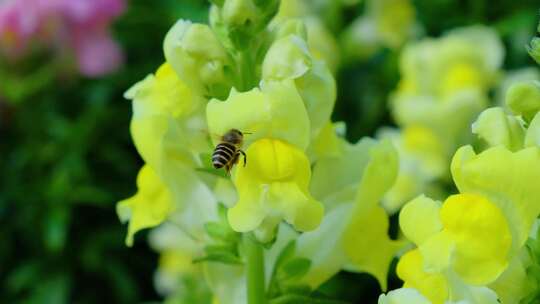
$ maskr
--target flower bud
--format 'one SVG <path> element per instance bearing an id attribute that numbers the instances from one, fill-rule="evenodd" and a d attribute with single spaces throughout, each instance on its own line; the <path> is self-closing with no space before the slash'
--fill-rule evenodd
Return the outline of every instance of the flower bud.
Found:
<path id="1" fill-rule="evenodd" d="M 484 140 L 491 146 L 502 145 L 513 151 L 523 148 L 524 129 L 517 118 L 513 116 L 505 114 L 503 108 L 495 107 L 483 111 L 478 118 L 472 125 L 472 132 Z"/>
<path id="2" fill-rule="evenodd" d="M 290 79 L 294 80 L 296 86 L 303 100 L 308 113 L 311 124 L 311 132 L 312 138 L 316 137 L 330 118 L 336 96 L 336 89 L 335 82 L 330 71 L 324 63 L 312 58 L 305 41 L 296 35 L 289 35 L 274 42 L 264 58 L 262 70 L 262 76 L 263 80 L 279 80 Z"/>
<path id="3" fill-rule="evenodd" d="M 228 0 L 224 2 L 222 10 L 222 16 L 225 23 L 230 26 L 241 26 L 257 22 L 260 15 L 259 9 L 255 4 L 253 0 Z"/>
<path id="4" fill-rule="evenodd" d="M 166 35 L 164 43 L 164 50 L 166 58 L 181 79 L 191 88 L 204 94 L 211 93 L 213 87 L 221 85 L 228 82 L 225 66 L 229 64 L 226 51 L 210 28 L 204 24 L 194 24 L 189 21 L 179 20 Z"/>
<path id="5" fill-rule="evenodd" d="M 257 34 L 264 30 L 277 11 L 279 0 L 226 0 L 211 7 L 210 13 L 210 23 L 220 36 L 221 40 L 232 44 L 231 46 L 236 48 L 243 49 L 247 48 Z"/>
<path id="6" fill-rule="evenodd" d="M 512 85 L 508 90 L 506 96 L 506 102 L 512 111 L 517 115 L 521 115 L 526 121 L 530 121 L 534 116 L 540 109 L 540 82 L 533 80 L 529 80 Z"/>

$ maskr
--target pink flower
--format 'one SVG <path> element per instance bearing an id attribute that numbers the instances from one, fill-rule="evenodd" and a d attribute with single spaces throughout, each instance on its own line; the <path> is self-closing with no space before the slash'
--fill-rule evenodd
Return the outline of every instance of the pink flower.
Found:
<path id="1" fill-rule="evenodd" d="M 36 34 L 39 29 L 41 18 L 39 8 L 34 5 L 27 5 L 27 1 L 5 0 L 0 6 L 0 45 L 4 52 L 9 56 L 15 56 L 23 51 L 27 46 L 31 37 Z"/>
<path id="2" fill-rule="evenodd" d="M 97 29 L 92 32 L 79 32 L 75 33 L 73 38 L 79 71 L 84 75 L 92 77 L 106 74 L 116 70 L 122 62 L 123 60 L 122 52 L 117 44 L 106 31 Z"/>
<path id="3" fill-rule="evenodd" d="M 58 57 L 67 53 L 74 55 L 81 74 L 92 77 L 102 75 L 113 71 L 118 68 L 122 61 L 123 56 L 119 46 L 112 38 L 108 29 L 113 20 L 125 10 L 125 0 L 4 0 L 0 1 L 0 55 L 4 54 L 9 59 L 20 59 L 32 50 L 32 45 L 38 45 L 42 48 L 57 50 Z"/>

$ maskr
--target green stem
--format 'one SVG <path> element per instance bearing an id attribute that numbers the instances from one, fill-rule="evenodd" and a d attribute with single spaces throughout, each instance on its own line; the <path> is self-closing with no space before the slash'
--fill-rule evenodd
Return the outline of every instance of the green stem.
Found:
<path id="1" fill-rule="evenodd" d="M 242 92 L 248 91 L 255 86 L 256 79 L 255 78 L 255 69 L 253 61 L 252 55 L 249 50 L 245 51 L 240 51 L 238 55 L 237 63 L 239 67 L 239 83 L 237 88 Z"/>
<path id="2" fill-rule="evenodd" d="M 256 240 L 253 235 L 244 234 L 244 241 L 246 257 L 247 288 L 248 304 L 262 304 L 266 303 L 265 294 L 264 258 L 263 247 Z"/>

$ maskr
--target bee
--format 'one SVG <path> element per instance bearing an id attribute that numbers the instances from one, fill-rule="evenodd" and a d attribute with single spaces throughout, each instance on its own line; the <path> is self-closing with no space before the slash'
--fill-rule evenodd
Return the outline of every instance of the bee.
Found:
<path id="1" fill-rule="evenodd" d="M 232 129 L 227 132 L 221 137 L 221 142 L 216 146 L 212 155 L 212 162 L 213 166 L 217 169 L 224 167 L 228 173 L 229 173 L 233 166 L 238 162 L 240 154 L 243 156 L 243 165 L 246 166 L 247 158 L 245 152 L 241 148 L 243 141 L 243 133 L 236 129 Z"/>

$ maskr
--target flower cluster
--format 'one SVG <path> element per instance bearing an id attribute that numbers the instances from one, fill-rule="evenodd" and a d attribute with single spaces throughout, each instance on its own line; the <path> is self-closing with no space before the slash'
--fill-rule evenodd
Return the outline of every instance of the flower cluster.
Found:
<path id="1" fill-rule="evenodd" d="M 448 176 L 447 164 L 456 148 L 470 141 L 469 127 L 480 111 L 486 107 L 488 102 L 488 90 L 496 83 L 498 70 L 503 60 L 503 48 L 495 32 L 487 27 L 474 26 L 472 27 L 456 29 L 437 39 L 424 39 L 406 46 L 401 56 L 400 67 L 402 76 L 397 89 L 391 96 L 392 113 L 400 129 L 383 129 L 380 133 L 381 138 L 390 138 L 400 151 L 400 171 L 396 183 L 385 198 L 384 205 L 391 212 L 397 211 L 402 204 L 421 193 L 428 193 L 440 198 L 442 190 L 437 183 L 446 180 Z"/>
<path id="2" fill-rule="evenodd" d="M 472 131 L 486 144 L 486 149 L 477 154 L 471 146 L 462 146 L 454 154 L 451 165 L 452 177 L 460 193 L 447 197 L 443 203 L 422 195 L 408 202 L 400 212 L 400 226 L 405 236 L 415 244 L 416 248 L 406 253 L 400 258 L 397 268 L 397 274 L 404 282 L 404 288 L 381 296 L 379 303 L 520 303 L 534 303 L 538 301 L 536 245 L 537 226 L 535 222 L 540 214 L 540 193 L 536 183 L 540 175 L 540 146 L 538 141 L 540 114 L 540 86 L 537 81 L 521 81 L 512 85 L 506 92 L 506 105 L 511 113 L 502 107 L 489 108 L 482 112 L 472 126 Z M 527 241 L 530 235 L 534 239 Z"/>
<path id="3" fill-rule="evenodd" d="M 436 39 L 424 39 L 404 45 L 400 63 L 401 79 L 389 102 L 399 129 L 381 129 L 377 139 L 365 138 L 351 144 L 343 138 L 345 123 L 330 121 L 336 97 L 337 44 L 311 7 L 304 1 L 214 0 L 209 12 L 209 25 L 179 19 L 167 33 L 163 45 L 166 62 L 124 94 L 133 104 L 131 132 L 136 147 L 145 163 L 137 179 L 138 193 L 116 205 L 121 220 L 129 223 L 126 243 L 132 246 L 136 231 L 162 225 L 151 232 L 151 243 L 162 255 L 156 278 L 158 289 L 170 298 L 189 302 L 190 293 L 216 303 L 263 303 L 265 297 L 279 303 L 309 303 L 317 298 L 312 292 L 340 271 L 365 272 L 375 277 L 384 292 L 392 259 L 400 255 L 396 271 L 404 287 L 380 296 L 379 303 L 498 303 L 509 304 L 536 298 L 540 291 L 531 283 L 539 274 L 533 271 L 540 259 L 539 243 L 527 239 L 539 229 L 534 224 L 540 212 L 540 192 L 535 183 L 540 177 L 540 84 L 534 80 L 509 81 L 501 86 L 507 105 L 487 109 L 491 91 L 499 82 L 504 50 L 496 32 L 482 25 L 456 29 Z M 367 11 L 343 37 L 366 47 L 365 52 L 381 46 L 398 49 L 415 33 L 414 12 L 409 0 L 367 1 Z M 234 129 L 242 131 L 244 140 L 236 147 L 246 154 L 227 173 L 212 168 L 211 155 L 226 133 Z M 399 212 L 399 225 L 403 235 L 391 239 L 389 214 Z M 377 33 L 376 40 L 363 36 L 372 30 Z M 475 139 L 486 149 L 472 148 Z M 458 194 L 448 195 L 454 185 Z"/>
<path id="4" fill-rule="evenodd" d="M 366 138 L 353 145 L 340 138 L 345 126 L 329 121 L 336 97 L 336 87 L 332 73 L 325 60 L 330 54 L 317 39 L 322 30 L 322 23 L 309 13 L 298 9 L 302 2 L 293 7 L 291 2 L 217 0 L 210 10 L 210 25 L 180 20 L 171 28 L 164 40 L 165 63 L 154 73 L 133 86 L 125 95 L 133 104 L 131 131 L 135 146 L 145 162 L 137 180 L 138 194 L 118 203 L 117 209 L 121 220 L 130 222 L 126 243 L 131 246 L 135 232 L 167 222 L 153 233 L 154 245 L 164 253 L 157 280 L 162 292 L 172 295 L 176 290 L 170 286 L 186 284 L 186 276 L 207 283 L 219 303 L 244 303 L 246 296 L 246 270 L 245 243 L 254 238 L 269 248 L 265 253 L 267 269 L 272 269 L 267 294 L 271 297 L 283 296 L 285 285 L 295 283 L 315 288 L 343 269 L 374 274 L 384 289 L 391 260 L 404 243 L 390 239 L 388 234 L 389 218 L 378 202 L 394 182 L 398 168 L 397 153 L 389 142 Z M 246 154 L 246 165 L 239 164 L 233 167 L 230 177 L 212 168 L 209 158 L 220 136 L 235 128 L 244 133 L 243 149 Z M 209 261 L 202 272 L 187 266 L 186 260 Z M 300 271 L 292 274 L 286 269 L 298 265 Z M 334 244 L 321 249 L 320 243 Z M 181 245 L 178 239 L 191 239 Z"/>
<path id="5" fill-rule="evenodd" d="M 116 42 L 111 38 L 108 28 L 111 22 L 123 12 L 125 8 L 124 0 L 5 0 L 0 5 L 0 54 L 12 61 L 20 59 L 35 49 L 44 49 L 51 50 L 59 56 L 65 56 L 67 52 L 73 52 L 78 69 L 81 74 L 92 77 L 102 75 L 115 70 L 120 64 L 122 60 L 122 53 Z"/>

